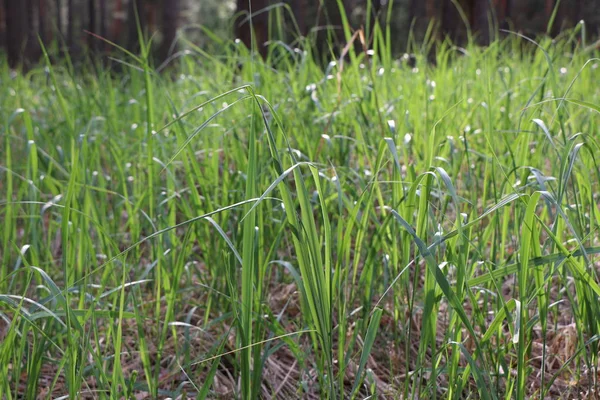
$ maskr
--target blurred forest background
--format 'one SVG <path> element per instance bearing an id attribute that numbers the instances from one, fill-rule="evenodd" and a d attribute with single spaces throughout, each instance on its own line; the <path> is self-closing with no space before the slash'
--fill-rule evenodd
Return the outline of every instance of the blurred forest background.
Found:
<path id="1" fill-rule="evenodd" d="M 367 43 L 376 19 L 383 26 L 389 26 L 394 42 L 396 52 L 404 52 L 411 37 L 418 41 L 448 37 L 459 44 L 465 41 L 470 30 L 482 45 L 490 40 L 502 29 L 517 31 L 529 36 L 544 34 L 556 35 L 584 19 L 587 36 L 597 36 L 600 25 L 600 0 L 255 0 L 0 0 L 0 48 L 4 49 L 11 65 L 36 62 L 42 53 L 38 38 L 48 47 L 54 45 L 69 52 L 75 58 L 91 54 L 105 54 L 113 47 L 87 32 L 93 33 L 135 52 L 138 48 L 136 13 L 147 37 L 153 36 L 153 54 L 156 60 L 163 61 L 176 51 L 178 39 L 184 38 L 203 49 L 217 50 L 218 39 L 238 38 L 249 47 L 251 43 L 248 14 L 252 13 L 252 22 L 259 51 L 265 55 L 267 38 L 291 44 L 300 36 L 310 37 L 316 51 L 328 50 L 317 46 L 327 34 L 343 48 L 342 7 L 353 29 L 364 28 Z"/>

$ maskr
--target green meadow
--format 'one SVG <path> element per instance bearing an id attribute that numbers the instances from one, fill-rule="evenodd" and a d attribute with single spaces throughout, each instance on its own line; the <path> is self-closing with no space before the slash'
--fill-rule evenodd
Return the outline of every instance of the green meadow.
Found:
<path id="1" fill-rule="evenodd" d="M 39 65 L 26 71 L 0 66 L 0 399 L 138 399 L 149 398 L 296 399 L 500 399 L 595 398 L 599 391 L 600 288 L 599 284 L 600 172 L 600 62 L 598 51 L 588 47 L 581 26 L 554 39 L 505 34 L 486 47 L 429 41 L 409 46 L 417 61 L 391 57 L 392 36 L 376 27 L 372 52 L 348 47 L 342 56 L 316 60 L 305 41 L 291 46 L 273 42 L 266 61 L 232 42 L 214 42 L 219 51 L 206 52 L 186 41 L 170 63 L 160 66 L 151 62 L 147 44 L 136 55 L 117 49 L 113 59 L 70 61 L 51 49 Z"/>

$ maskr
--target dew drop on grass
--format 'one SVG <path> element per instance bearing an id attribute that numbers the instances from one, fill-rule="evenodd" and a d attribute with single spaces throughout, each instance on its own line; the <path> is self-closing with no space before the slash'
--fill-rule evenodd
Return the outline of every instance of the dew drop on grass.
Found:
<path id="1" fill-rule="evenodd" d="M 468 214 L 466 213 L 462 213 L 460 214 L 463 219 L 463 224 L 466 224 L 468 221 Z"/>
<path id="2" fill-rule="evenodd" d="M 388 120 L 387 122 L 388 126 L 392 132 L 395 132 L 396 126 L 396 124 L 394 120 Z"/>

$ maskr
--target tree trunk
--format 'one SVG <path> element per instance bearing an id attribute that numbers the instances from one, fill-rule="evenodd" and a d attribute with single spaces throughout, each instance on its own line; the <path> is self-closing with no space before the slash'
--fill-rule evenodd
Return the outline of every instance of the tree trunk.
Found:
<path id="1" fill-rule="evenodd" d="M 6 48 L 6 22 L 5 15 L 4 2 L 0 0 L 0 48 Z"/>
<path id="2" fill-rule="evenodd" d="M 67 42 L 70 49 L 71 50 L 72 50 L 74 42 L 74 21 L 73 17 L 74 11 L 74 0 L 68 0 L 68 6 L 67 13 L 68 11 L 67 24 Z"/>
<path id="3" fill-rule="evenodd" d="M 306 36 L 308 32 L 306 22 L 306 13 L 309 7 L 308 0 L 292 0 L 292 4 L 291 4 L 293 15 L 296 21 L 299 31 L 299 35 Z"/>
<path id="4" fill-rule="evenodd" d="M 126 46 L 126 42 L 123 38 L 123 23 L 125 19 L 126 14 L 124 12 L 122 0 L 116 0 L 115 2 L 114 11 L 112 15 L 112 20 L 113 22 L 111 32 L 111 40 L 121 45 Z"/>
<path id="5" fill-rule="evenodd" d="M 160 57 L 163 61 L 168 58 L 176 40 L 178 25 L 179 8 L 180 8 L 179 0 L 163 0 L 162 21 L 162 28 L 163 38 L 160 49 Z"/>
<path id="6" fill-rule="evenodd" d="M 443 4 L 441 20 L 441 30 L 442 34 L 447 35 L 454 40 L 459 41 L 460 37 L 459 36 L 460 26 L 464 24 L 454 3 L 450 0 L 444 0 Z M 439 12 L 435 8 L 431 6 L 430 1 L 428 1 L 427 15 L 430 20 L 434 18 L 439 18 Z M 468 9 L 464 8 L 464 4 L 460 4 L 464 11 L 468 13 Z M 435 14 L 431 15 L 433 11 Z"/>
<path id="7" fill-rule="evenodd" d="M 98 34 L 96 24 L 96 7 L 95 0 L 88 0 L 88 31 L 95 34 Z M 88 36 L 89 40 L 88 42 L 90 48 L 96 50 L 98 49 L 98 39 L 90 35 Z"/>
<path id="8" fill-rule="evenodd" d="M 473 26 L 474 30 L 478 35 L 480 44 L 488 45 L 490 41 L 490 34 L 489 11 L 490 11 L 489 2 L 491 0 L 475 0 L 475 3 L 473 7 Z"/>
<path id="9" fill-rule="evenodd" d="M 321 1 L 318 12 L 317 23 L 318 27 L 316 42 L 316 48 L 320 56 L 324 56 L 328 59 L 328 54 L 330 50 L 329 45 L 331 44 L 333 48 L 332 49 L 336 54 L 340 52 L 344 46 L 344 33 L 342 23 L 342 19 L 340 10 L 336 0 L 319 0 Z M 345 6 L 344 2 L 341 3 L 346 7 Z"/>
<path id="10" fill-rule="evenodd" d="M 365 27 L 366 31 L 365 34 L 368 34 L 367 43 L 371 43 L 374 35 L 374 31 L 375 25 L 379 17 L 381 9 L 381 0 L 371 0 L 372 5 L 371 8 L 371 13 L 367 17 L 366 25 Z"/>
<path id="11" fill-rule="evenodd" d="M 38 33 L 42 43 L 47 44 L 46 19 L 46 7 L 45 0 L 38 0 Z"/>
<path id="12" fill-rule="evenodd" d="M 427 27 L 427 23 L 425 2 L 422 0 L 411 0 L 409 5 L 408 24 L 410 30 L 412 27 L 412 34 L 415 39 L 419 42 L 421 41 L 426 31 Z"/>
<path id="13" fill-rule="evenodd" d="M 237 12 L 241 13 L 235 23 L 236 29 L 236 36 L 245 44 L 247 48 L 252 49 L 252 39 L 256 44 L 256 48 L 261 55 L 266 58 L 267 52 L 267 48 L 265 43 L 268 39 L 268 12 L 257 13 L 261 10 L 265 8 L 269 5 L 269 0 L 237 0 Z"/>
<path id="14" fill-rule="evenodd" d="M 584 0 L 577 0 L 575 6 L 573 9 L 575 19 L 575 23 L 579 23 L 580 21 L 584 20 L 584 16 L 583 12 L 584 6 Z"/>
<path id="15" fill-rule="evenodd" d="M 99 9 L 100 17 L 99 15 L 100 21 L 100 35 L 104 38 L 106 38 L 107 31 L 106 28 L 106 13 L 107 9 L 106 0 L 100 0 L 99 6 L 100 10 Z"/>
<path id="16" fill-rule="evenodd" d="M 25 0 L 26 8 L 25 12 L 27 20 L 27 38 L 25 50 L 25 59 L 28 61 L 35 60 L 40 53 L 40 48 L 38 39 L 39 27 L 36 31 L 36 11 L 40 12 L 37 7 L 38 3 L 36 0 Z"/>
<path id="17" fill-rule="evenodd" d="M 24 1 L 4 0 L 6 19 L 6 31 L 7 53 L 9 65 L 14 67 L 23 61 L 23 53 L 27 38 L 27 28 L 28 22 L 26 14 L 26 4 Z"/>
<path id="18" fill-rule="evenodd" d="M 127 46 L 130 51 L 136 52 L 139 48 L 138 25 L 138 21 L 141 31 L 144 32 L 145 26 L 144 0 L 130 0 L 127 16 L 128 34 L 128 46 Z"/>
<path id="19" fill-rule="evenodd" d="M 62 15 L 62 0 L 56 0 L 56 22 L 56 29 L 58 34 L 59 40 L 62 33 L 63 20 Z"/>
<path id="20" fill-rule="evenodd" d="M 511 17 L 511 0 L 496 0 L 495 8 L 498 22 L 498 27 L 501 29 L 509 29 L 508 21 Z"/>

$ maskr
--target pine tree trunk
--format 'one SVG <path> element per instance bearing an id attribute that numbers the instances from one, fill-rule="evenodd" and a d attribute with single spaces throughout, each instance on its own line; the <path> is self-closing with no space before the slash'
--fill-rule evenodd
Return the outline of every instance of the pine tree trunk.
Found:
<path id="1" fill-rule="evenodd" d="M 107 31 L 106 26 L 106 22 L 107 14 L 106 16 L 107 9 L 106 0 L 100 0 L 99 7 L 100 8 L 99 12 L 100 16 L 99 15 L 100 21 L 100 35 L 104 38 L 106 38 Z"/>
<path id="2" fill-rule="evenodd" d="M 56 0 L 56 18 L 57 23 L 56 27 L 59 39 L 62 34 L 63 23 L 62 12 L 62 0 Z"/>
<path id="3" fill-rule="evenodd" d="M 88 0 L 88 31 L 95 34 L 98 34 L 96 24 L 96 7 L 95 0 Z M 98 50 L 98 39 L 90 35 L 89 36 L 89 46 L 91 49 Z"/>
<path id="4" fill-rule="evenodd" d="M 68 11 L 67 24 L 67 42 L 70 49 L 71 50 L 73 49 L 74 41 L 74 21 L 73 17 L 74 13 L 74 0 L 68 0 L 68 6 L 67 13 Z"/>
<path id="5" fill-rule="evenodd" d="M 128 48 L 130 51 L 137 52 L 139 49 L 138 25 L 138 21 L 136 18 L 136 14 L 139 19 L 139 24 L 140 28 L 144 33 L 145 25 L 144 0 L 130 0 L 127 17 L 128 33 Z"/>
<path id="6" fill-rule="evenodd" d="M 294 17 L 298 26 L 299 32 L 301 36 L 306 36 L 308 32 L 306 22 L 306 12 L 309 7 L 308 0 L 293 0 L 291 5 Z"/>
<path id="7" fill-rule="evenodd" d="M 23 1 L 5 0 L 6 28 L 7 53 L 9 65 L 14 67 L 23 61 L 23 53 L 27 38 L 27 28 L 28 22 L 26 14 L 26 3 Z"/>
<path id="8" fill-rule="evenodd" d="M 160 58 L 165 61 L 169 56 L 176 40 L 178 25 L 178 20 L 180 5 L 178 0 L 163 0 L 162 21 L 162 27 L 163 39 L 160 50 Z"/>
<path id="9" fill-rule="evenodd" d="M 43 44 L 47 44 L 46 13 L 46 7 L 45 0 L 38 0 L 38 33 Z"/>
<path id="10" fill-rule="evenodd" d="M 474 31 L 478 34 L 479 42 L 485 45 L 489 44 L 490 39 L 490 35 L 489 12 L 490 11 L 489 2 L 491 0 L 476 0 L 473 9 L 473 19 L 474 23 L 473 25 Z"/>
<path id="11" fill-rule="evenodd" d="M 265 58 L 267 54 L 267 48 L 264 43 L 268 40 L 268 12 L 256 13 L 269 5 L 269 0 L 244 0 L 237 0 L 237 12 L 243 12 L 235 23 L 236 29 L 236 35 L 250 50 L 252 47 L 252 39 L 254 39 L 259 53 Z M 252 13 L 252 17 L 250 19 L 250 13 Z"/>

